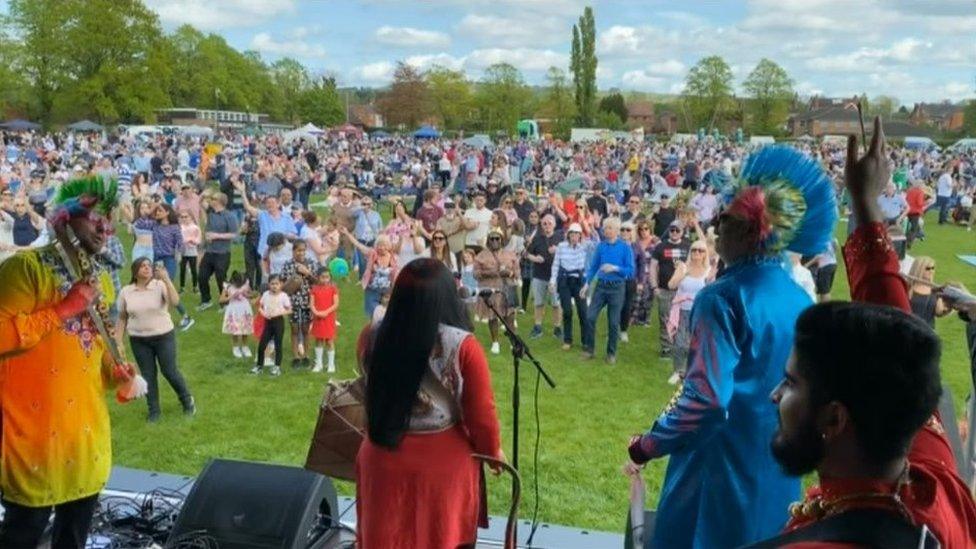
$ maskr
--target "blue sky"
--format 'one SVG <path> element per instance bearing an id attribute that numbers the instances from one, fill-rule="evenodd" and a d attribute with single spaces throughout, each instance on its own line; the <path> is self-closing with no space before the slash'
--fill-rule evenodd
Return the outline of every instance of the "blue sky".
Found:
<path id="1" fill-rule="evenodd" d="M 236 48 L 256 50 L 270 60 L 285 55 L 295 57 L 317 72 L 332 72 L 343 85 L 382 85 L 388 82 L 395 62 L 402 59 L 423 69 L 435 63 L 463 70 L 478 79 L 487 65 L 504 60 L 520 68 L 529 83 L 543 83 L 546 69 L 552 65 L 567 68 L 571 27 L 587 3 L 594 6 L 597 28 L 598 86 L 677 94 L 689 67 L 704 55 L 722 54 L 734 69 L 737 88 L 758 60 L 767 56 L 788 69 L 800 94 L 849 95 L 858 92 L 893 95 L 904 103 L 976 97 L 976 5 L 972 0 L 762 0 L 673 2 L 653 0 L 433 0 L 413 2 L 371 0 L 146 0 L 168 31 L 185 22 L 222 35 Z"/>

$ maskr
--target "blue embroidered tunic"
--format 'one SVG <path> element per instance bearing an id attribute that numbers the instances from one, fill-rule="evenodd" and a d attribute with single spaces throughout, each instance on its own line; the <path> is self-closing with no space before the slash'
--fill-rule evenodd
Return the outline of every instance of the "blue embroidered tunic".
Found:
<path id="1" fill-rule="evenodd" d="M 800 496 L 800 479 L 787 477 L 771 455 L 770 443 L 778 425 L 777 409 L 768 396 L 784 376 L 785 366 L 792 348 L 795 320 L 811 301 L 777 259 L 755 258 L 732 265 L 716 282 L 703 289 L 696 298 L 691 314 L 692 340 L 686 379 L 678 393 L 649 431 L 630 447 L 631 458 L 640 463 L 669 454 L 670 458 L 658 506 L 653 546 L 664 548 L 704 548 L 735 547 L 775 535 L 786 524 L 788 505 Z"/>

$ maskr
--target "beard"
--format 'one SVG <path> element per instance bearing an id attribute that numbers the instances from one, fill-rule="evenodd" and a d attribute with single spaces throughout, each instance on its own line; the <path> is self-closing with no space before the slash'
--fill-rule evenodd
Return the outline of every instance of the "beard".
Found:
<path id="1" fill-rule="evenodd" d="M 813 420 L 810 416 L 791 434 L 787 435 L 783 430 L 781 425 L 774 435 L 770 448 L 773 456 L 787 475 L 792 476 L 801 476 L 813 471 L 822 460 L 825 453 L 825 447 L 823 439 L 817 431 Z"/>

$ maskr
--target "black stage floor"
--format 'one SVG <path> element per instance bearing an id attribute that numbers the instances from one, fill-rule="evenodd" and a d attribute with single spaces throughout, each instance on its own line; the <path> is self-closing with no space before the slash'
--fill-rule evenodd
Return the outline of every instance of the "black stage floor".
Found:
<path id="1" fill-rule="evenodd" d="M 542 523 L 539 527 L 532 544 L 532 548 L 557 549 L 617 549 L 623 547 L 624 535 L 615 533 L 587 530 L 566 526 L 554 525 Z M 129 496 L 147 493 L 155 489 L 163 489 L 175 491 L 187 495 L 194 481 L 193 477 L 151 472 L 123 467 L 114 467 L 111 476 L 104 492 L 105 495 L 125 495 Z M 490 528 L 478 530 L 478 548 L 502 547 L 504 538 L 505 517 L 490 516 Z M 339 497 L 339 520 L 345 525 L 355 529 L 356 521 L 354 499 L 347 497 Z M 523 547 L 529 532 L 530 522 L 521 519 L 519 527 L 519 547 Z M 343 530 L 341 538 L 334 543 L 332 547 L 345 547 L 354 537 Z M 626 509 L 621 509 L 621 523 L 625 519 Z"/>

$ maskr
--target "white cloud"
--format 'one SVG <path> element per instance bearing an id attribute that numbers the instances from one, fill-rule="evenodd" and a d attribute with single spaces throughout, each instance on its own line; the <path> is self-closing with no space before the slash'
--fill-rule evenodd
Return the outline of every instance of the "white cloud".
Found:
<path id="1" fill-rule="evenodd" d="M 621 78 L 621 82 L 626 89 L 634 89 L 642 91 L 663 91 L 667 82 L 665 78 L 658 76 L 653 76 L 642 70 L 632 70 L 624 73 Z"/>
<path id="2" fill-rule="evenodd" d="M 835 55 L 815 57 L 810 59 L 806 62 L 807 67 L 815 70 L 848 72 L 877 71 L 886 66 L 918 64 L 923 63 L 930 59 L 933 46 L 932 42 L 925 42 L 913 37 L 909 37 L 896 42 L 887 48 L 873 48 L 863 47 L 853 51 Z"/>
<path id="3" fill-rule="evenodd" d="M 500 63 L 509 63 L 523 71 L 546 71 L 551 65 L 563 68 L 568 67 L 568 55 L 550 50 L 545 50 L 526 48 L 487 48 L 475 50 L 465 57 L 464 66 L 469 69 L 483 69 L 493 64 Z"/>
<path id="4" fill-rule="evenodd" d="M 259 52 L 276 56 L 284 56 L 295 57 L 301 59 L 320 59 L 326 57 L 326 50 L 320 45 L 316 44 L 312 44 L 300 39 L 292 39 L 276 40 L 268 33 L 263 32 L 255 35 L 250 44 L 250 48 Z"/>
<path id="5" fill-rule="evenodd" d="M 178 26 L 184 24 L 190 24 L 203 31 L 213 31 L 256 26 L 264 24 L 276 16 L 295 12 L 296 0 L 146 0 L 147 6 L 158 14 L 162 23 L 169 26 Z"/>
<path id="6" fill-rule="evenodd" d="M 569 43 L 571 36 L 572 21 L 556 16 L 542 14 L 534 15 L 522 14 L 518 17 L 505 17 L 494 15 L 468 14 L 457 25 L 457 34 L 476 41 L 482 44 L 494 46 L 503 45 L 507 47 L 520 46 L 527 47 Z"/>
<path id="7" fill-rule="evenodd" d="M 647 71 L 648 73 L 653 74 L 674 76 L 683 75 L 686 71 L 686 67 L 682 62 L 672 59 L 661 62 L 652 63 L 648 66 Z"/>
<path id="8" fill-rule="evenodd" d="M 392 80 L 395 66 L 392 62 L 386 61 L 380 61 L 359 66 L 353 70 L 354 76 L 363 82 L 369 84 L 385 84 Z"/>
<path id="9" fill-rule="evenodd" d="M 450 43 L 450 37 L 443 32 L 418 29 L 410 27 L 396 27 L 385 25 L 376 30 L 374 35 L 377 42 L 387 45 L 402 47 L 447 47 Z"/>
<path id="10" fill-rule="evenodd" d="M 421 70 L 425 70 L 436 65 L 444 67 L 453 70 L 462 70 L 464 66 L 465 58 L 459 58 L 446 53 L 437 53 L 439 54 L 418 55 L 407 57 L 404 61 L 405 63 Z"/>

